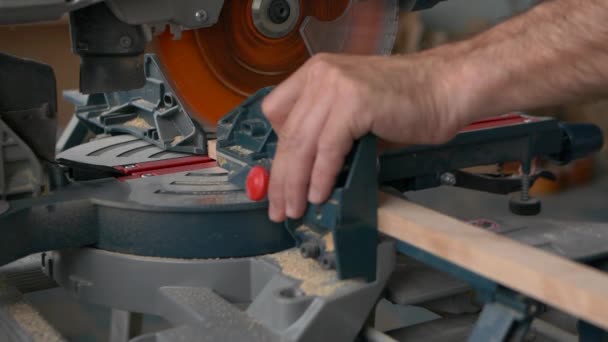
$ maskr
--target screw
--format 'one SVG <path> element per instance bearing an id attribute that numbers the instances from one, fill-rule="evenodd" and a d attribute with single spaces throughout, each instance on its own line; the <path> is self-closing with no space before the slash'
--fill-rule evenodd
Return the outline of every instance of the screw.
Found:
<path id="1" fill-rule="evenodd" d="M 323 217 L 322 212 L 322 210 L 320 206 L 317 206 L 315 210 L 315 218 L 317 221 L 321 221 Z"/>
<path id="2" fill-rule="evenodd" d="M 509 202 L 509 207 L 511 212 L 518 215 L 528 216 L 533 215 L 537 215 L 541 210 L 541 202 L 537 199 L 531 197 L 529 192 L 531 184 L 531 178 L 528 169 L 524 167 L 521 177 L 521 190 L 518 198 L 517 196 L 511 198 Z"/>
<path id="3" fill-rule="evenodd" d="M 529 194 L 530 184 L 530 175 L 526 173 L 523 173 L 521 177 L 521 182 L 522 186 L 521 191 L 521 200 L 525 202 L 529 200 L 530 198 Z"/>
<path id="4" fill-rule="evenodd" d="M 302 243 L 300 247 L 300 251 L 301 255 L 305 258 L 317 258 L 320 254 L 320 249 L 318 245 L 316 243 L 312 242 L 304 242 L 306 243 Z"/>
<path id="5" fill-rule="evenodd" d="M 456 177 L 453 173 L 447 172 L 445 172 L 440 176 L 440 180 L 441 184 L 450 186 L 454 186 L 456 183 Z"/>
<path id="6" fill-rule="evenodd" d="M 119 42 L 120 46 L 124 48 L 129 48 L 131 47 L 133 42 L 131 38 L 128 36 L 121 36 Z"/>
<path id="7" fill-rule="evenodd" d="M 201 22 L 205 22 L 207 19 L 208 15 L 206 11 L 202 9 L 196 12 L 195 13 L 195 17 L 197 21 Z"/>

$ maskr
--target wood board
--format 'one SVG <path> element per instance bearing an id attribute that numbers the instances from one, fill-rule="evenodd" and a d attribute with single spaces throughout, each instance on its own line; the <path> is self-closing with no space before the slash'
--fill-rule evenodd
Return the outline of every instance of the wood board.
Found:
<path id="1" fill-rule="evenodd" d="M 423 250 L 537 300 L 608 330 L 608 275 L 591 267 L 572 261 L 468 224 L 392 195 L 379 193 L 378 228 L 384 234 L 403 241 Z"/>

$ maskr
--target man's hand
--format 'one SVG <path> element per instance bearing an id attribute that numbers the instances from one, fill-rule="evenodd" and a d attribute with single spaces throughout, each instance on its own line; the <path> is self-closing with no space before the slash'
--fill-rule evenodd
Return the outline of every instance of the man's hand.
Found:
<path id="1" fill-rule="evenodd" d="M 263 102 L 263 110 L 279 135 L 279 143 L 271 174 L 269 194 L 269 217 L 275 221 L 299 217 L 304 213 L 307 198 L 311 203 L 320 203 L 327 199 L 344 160 L 354 141 L 370 131 L 388 142 L 403 144 L 430 144 L 445 142 L 461 127 L 477 119 L 511 111 L 578 101 L 586 94 L 607 93 L 608 82 L 608 2 L 601 0 L 582 2 L 575 0 L 544 1 L 531 10 L 473 38 L 410 56 L 380 57 L 317 55 L 271 93 Z"/>
<path id="2" fill-rule="evenodd" d="M 269 94 L 263 103 L 263 110 L 279 137 L 279 144 L 272 167 L 269 191 L 270 208 L 269 215 L 273 221 L 283 221 L 286 217 L 297 218 L 303 215 L 307 202 L 321 203 L 328 198 L 341 167 L 355 140 L 370 132 L 389 142 L 403 144 L 429 144 L 445 142 L 469 119 L 453 117 L 449 107 L 450 102 L 444 90 L 447 79 L 441 69 L 448 64 L 430 55 L 407 57 L 352 56 L 321 54 L 313 57 L 293 75 Z"/>

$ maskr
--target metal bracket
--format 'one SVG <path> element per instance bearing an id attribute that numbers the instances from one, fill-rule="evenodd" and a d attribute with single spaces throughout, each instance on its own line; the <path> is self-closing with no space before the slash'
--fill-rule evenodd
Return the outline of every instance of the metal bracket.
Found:
<path id="1" fill-rule="evenodd" d="M 145 57 L 144 67 L 146 84 L 142 88 L 128 91 L 89 95 L 84 95 L 77 92 L 66 92 L 64 96 L 77 105 L 76 112 L 77 117 L 89 127 L 94 133 L 119 134 L 130 134 L 143 139 L 158 146 L 164 150 L 205 155 L 207 151 L 206 137 L 205 133 L 198 123 L 192 119 L 178 99 L 163 74 L 155 55 L 150 54 Z M 81 131 L 74 131 L 78 136 L 82 136 Z"/>
<path id="2" fill-rule="evenodd" d="M 217 162 L 219 166 L 229 171 L 229 180 L 235 184 L 244 187 L 246 177 L 253 166 L 260 165 L 269 169 L 275 153 L 278 138 L 276 134 L 262 112 L 261 103 L 264 97 L 273 89 L 269 87 L 260 90 L 232 111 L 226 115 L 218 122 L 217 133 Z"/>
<path id="3" fill-rule="evenodd" d="M 538 304 L 512 291 L 500 286 L 497 291 L 491 295 L 493 298 L 487 301 L 482 311 L 468 340 L 472 342 L 503 341 L 522 341 L 529 329 L 531 323 L 539 308 Z"/>
<path id="4" fill-rule="evenodd" d="M 302 223 L 313 230 L 331 234 L 329 246 L 324 246 L 324 252 L 319 259 L 323 266 L 330 268 L 335 265 L 338 275 L 342 279 L 361 277 L 371 282 L 375 279 L 376 251 L 378 241 L 377 222 L 377 185 L 376 181 L 377 173 L 376 137 L 368 135 L 357 142 L 346 163 L 342 173 L 338 178 L 338 183 L 333 193 L 328 201 L 321 205 L 309 205 Z M 305 246 L 305 237 L 300 234 L 301 246 Z M 298 231 L 289 228 L 293 235 L 298 235 Z"/>
<path id="5" fill-rule="evenodd" d="M 592 324 L 585 321 L 579 321 L 577 325 L 577 329 L 579 334 L 579 342 L 608 342 L 608 332 Z"/>

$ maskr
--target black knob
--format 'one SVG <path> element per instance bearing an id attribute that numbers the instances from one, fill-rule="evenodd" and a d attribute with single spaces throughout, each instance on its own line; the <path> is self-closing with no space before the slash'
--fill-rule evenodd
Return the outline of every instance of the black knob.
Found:
<path id="1" fill-rule="evenodd" d="M 574 160 L 585 157 L 600 150 L 603 145 L 603 132 L 597 125 L 585 123 L 559 123 L 563 133 L 562 149 L 558 155 L 551 156 L 551 159 L 561 164 L 566 164 Z"/>
<path id="2" fill-rule="evenodd" d="M 541 203 L 539 199 L 533 198 L 522 199 L 518 194 L 510 199 L 509 204 L 509 208 L 512 213 L 517 215 L 524 216 L 531 216 L 539 214 L 541 210 Z"/>
<path id="3" fill-rule="evenodd" d="M 285 0 L 273 0 L 270 4 L 268 8 L 268 16 L 270 20 L 275 24 L 282 24 L 288 20 L 291 13 L 291 9 L 289 3 Z"/>

